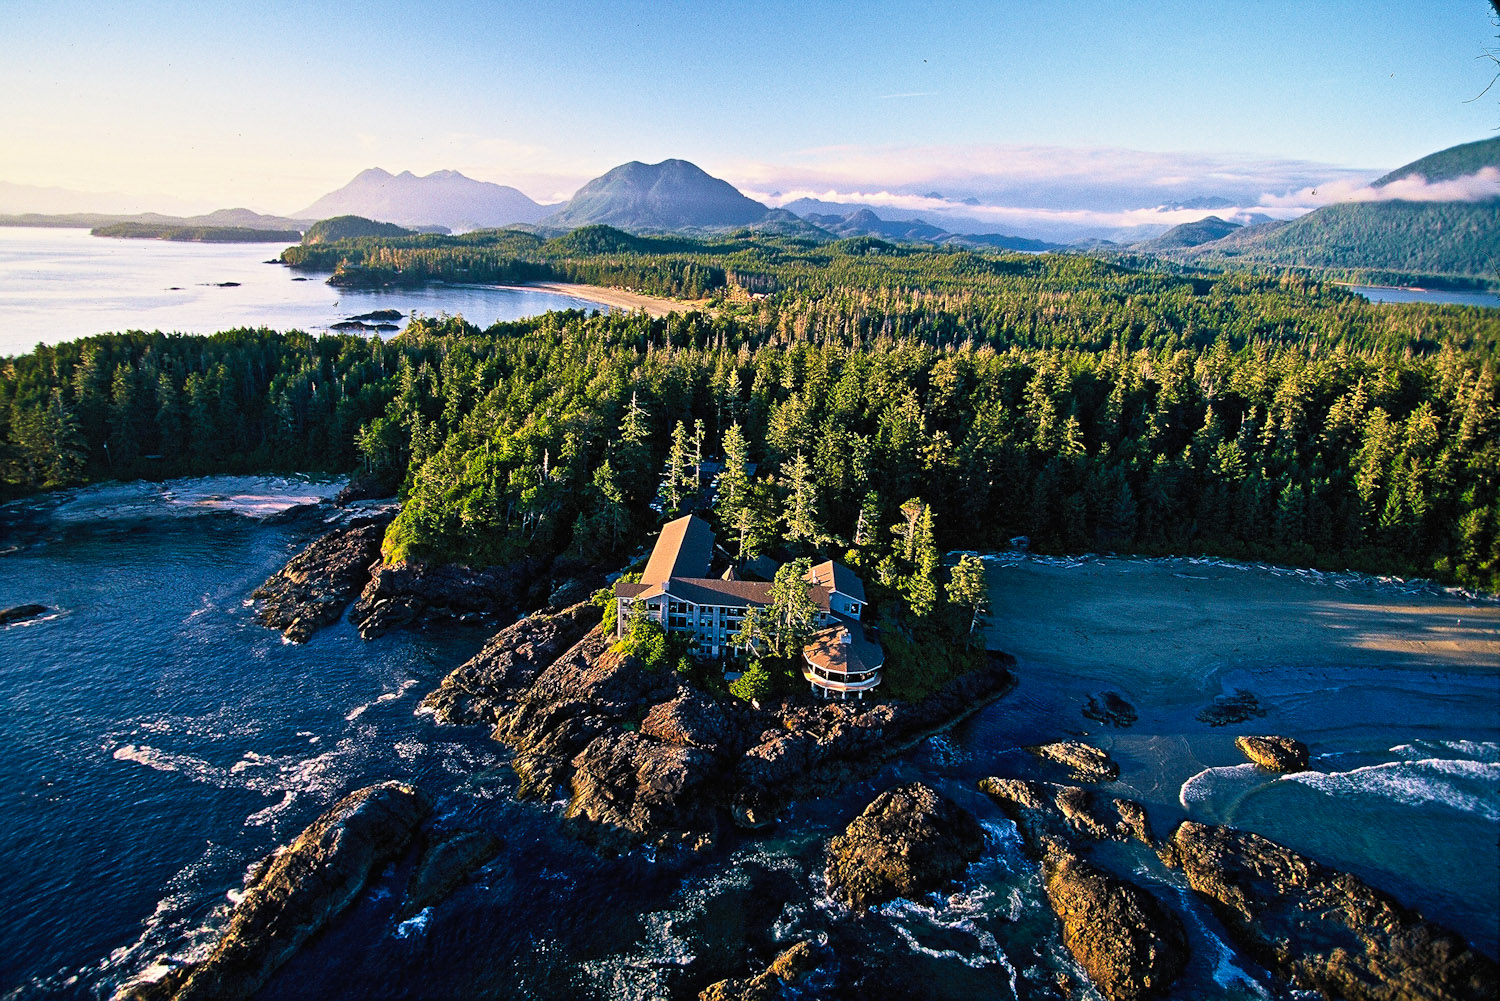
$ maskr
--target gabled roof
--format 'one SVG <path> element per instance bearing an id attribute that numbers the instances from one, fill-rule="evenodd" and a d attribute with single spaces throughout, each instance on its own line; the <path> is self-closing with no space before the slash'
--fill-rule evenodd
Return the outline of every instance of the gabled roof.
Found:
<path id="1" fill-rule="evenodd" d="M 811 568 L 808 575 L 809 579 L 831 591 L 841 593 L 862 604 L 866 600 L 862 582 L 849 567 L 835 561 L 829 560 Z"/>
<path id="2" fill-rule="evenodd" d="M 702 578 L 707 576 L 713 550 L 713 533 L 708 522 L 694 515 L 688 515 L 665 524 L 642 575 L 641 582 L 645 584 L 658 584 L 674 577 Z"/>

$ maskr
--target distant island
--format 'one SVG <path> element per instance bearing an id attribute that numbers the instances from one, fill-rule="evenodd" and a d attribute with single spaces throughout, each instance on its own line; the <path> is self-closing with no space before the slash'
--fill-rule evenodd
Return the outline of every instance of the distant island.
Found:
<path id="1" fill-rule="evenodd" d="M 418 230 L 410 229 L 390 223 L 377 221 L 357 215 L 341 215 L 322 220 L 312 225 L 304 235 L 298 234 L 292 241 L 300 240 L 307 244 L 320 244 L 349 239 L 368 238 L 397 238 L 417 235 Z"/>
<path id="2" fill-rule="evenodd" d="M 91 236 L 127 239 L 146 239 L 185 242 L 216 243 L 268 243 L 297 242 L 303 237 L 301 231 L 289 229 L 258 229 L 240 226 L 201 226 L 122 222 L 91 229 Z"/>

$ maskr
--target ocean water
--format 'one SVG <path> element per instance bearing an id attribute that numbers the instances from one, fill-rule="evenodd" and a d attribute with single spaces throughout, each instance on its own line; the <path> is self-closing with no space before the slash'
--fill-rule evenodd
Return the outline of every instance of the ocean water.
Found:
<path id="1" fill-rule="evenodd" d="M 288 840 L 344 792 L 387 777 L 415 781 L 435 799 L 440 826 L 490 829 L 506 841 L 502 854 L 444 904 L 398 924 L 393 913 L 406 872 L 389 868 L 343 918 L 287 963 L 260 996 L 269 999 L 340 996 L 598 998 L 685 998 L 802 938 L 817 937 L 868 969 L 853 996 L 1054 998 L 1059 973 L 1081 982 L 1012 826 L 974 786 L 986 774 L 1038 774 L 1023 745 L 1080 733 L 1110 749 L 1124 770 L 1113 792 L 1142 799 L 1159 834 L 1182 816 L 1246 826 L 1350 870 L 1456 928 L 1494 955 L 1500 796 L 1500 693 L 1495 665 L 1375 666 L 1333 653 L 1296 664 L 1233 656 L 1136 665 L 1119 634 L 1095 633 L 1109 649 L 1084 657 L 1088 636 L 1043 645 L 1034 636 L 1074 629 L 1063 609 L 1028 633 L 1021 625 L 1064 589 L 1078 604 L 1157 594 L 1199 616 L 1209 597 L 1241 605 L 1251 592 L 1315 604 L 1340 587 L 1266 568 L 1134 560 L 1020 561 L 992 565 L 996 593 L 1009 596 L 990 626 L 1020 654 L 1014 693 L 831 797 L 796 803 L 776 829 L 755 838 L 730 831 L 705 859 L 642 851 L 607 860 L 558 833 L 560 804 L 517 804 L 504 750 L 480 729 L 437 727 L 416 703 L 486 638 L 465 628 L 399 632 L 366 643 L 343 621 L 298 647 L 254 623 L 249 593 L 323 526 L 275 512 L 331 494 L 338 482 L 298 478 L 224 477 L 157 484 L 105 484 L 0 507 L 0 606 L 35 601 L 58 609 L 45 620 L 0 629 L 0 812 L 0 997 L 98 997 L 169 962 L 202 956 L 255 861 Z M 954 893 L 895 902 L 859 919 L 829 896 L 823 876 L 825 842 L 883 787 L 919 778 L 974 811 L 987 831 L 987 851 Z M 1117 861 L 1185 910 L 1194 959 L 1173 997 L 1271 997 L 1263 973 L 1225 944 L 1214 918 L 1137 846 L 1109 846 Z M 1231 743 L 1235 732 L 1287 732 L 1312 744 L 1314 772 L 1280 778 L 1246 768 Z M 1419 600 L 1486 625 L 1491 605 L 1393 582 L 1358 582 L 1354 599 L 1383 616 Z M 1267 714 L 1244 725 L 1212 729 L 1194 715 L 1220 692 L 1253 690 Z M 1131 728 L 1104 728 L 1080 714 L 1088 693 L 1119 691 L 1139 712 Z"/>
<path id="2" fill-rule="evenodd" d="M 98 333 L 131 330 L 208 333 L 235 327 L 261 327 L 322 333 L 344 319 L 377 310 L 396 309 L 406 315 L 461 315 L 479 326 L 536 315 L 550 310 L 606 308 L 575 297 L 531 289 L 472 285 L 438 285 L 419 289 L 358 291 L 327 286 L 326 275 L 299 273 L 273 263 L 286 244 L 210 244 L 92 237 L 86 229 L 0 227 L 0 357 L 27 352 L 40 343 L 50 344 Z"/>
<path id="3" fill-rule="evenodd" d="M 1493 292 L 1382 286 L 1349 285 L 1349 289 L 1373 302 L 1386 303 L 1423 303 L 1461 305 L 1500 308 L 1500 294 Z"/>

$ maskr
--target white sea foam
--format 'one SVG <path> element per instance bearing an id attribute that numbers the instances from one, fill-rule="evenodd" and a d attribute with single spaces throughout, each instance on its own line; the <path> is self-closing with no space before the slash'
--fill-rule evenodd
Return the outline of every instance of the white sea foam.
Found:
<path id="1" fill-rule="evenodd" d="M 1476 815 L 1490 822 L 1500 821 L 1500 762 L 1423 758 L 1366 766 L 1346 772 L 1304 772 L 1285 776 L 1285 780 L 1299 783 L 1333 796 L 1362 795 L 1378 796 L 1410 806 L 1438 805 L 1461 812 Z"/>
<path id="2" fill-rule="evenodd" d="M 1254 763 L 1245 763 L 1240 765 L 1211 767 L 1194 774 L 1183 783 L 1179 792 L 1179 801 L 1184 809 L 1191 810 L 1195 806 L 1209 801 L 1228 782 L 1241 783 L 1265 775 Z"/>

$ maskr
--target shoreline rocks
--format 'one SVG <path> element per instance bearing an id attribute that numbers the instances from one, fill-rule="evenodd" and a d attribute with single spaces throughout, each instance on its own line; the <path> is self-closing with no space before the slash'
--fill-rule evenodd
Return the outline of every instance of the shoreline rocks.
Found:
<path id="1" fill-rule="evenodd" d="M 477 568 L 456 564 L 428 564 L 416 560 L 393 563 L 380 562 L 373 570 L 350 615 L 363 639 L 377 638 L 392 628 L 444 619 L 477 624 L 513 610 L 535 582 L 542 564 L 529 559 L 508 566 Z"/>
<path id="2" fill-rule="evenodd" d="M 131 987 L 116 997 L 181 1001 L 240 999 L 251 997 L 306 940 L 336 917 L 361 893 L 372 873 L 403 854 L 432 809 L 426 798 L 413 787 L 397 782 L 385 782 L 347 795 L 305 829 L 291 844 L 270 856 L 257 867 L 211 954 L 203 962 L 177 969 L 158 982 Z"/>
<path id="3" fill-rule="evenodd" d="M 397 921 L 404 920 L 441 901 L 474 872 L 496 856 L 504 845 L 500 839 L 486 832 L 462 832 L 427 845 L 410 876 L 402 905 L 397 914 Z"/>
<path id="4" fill-rule="evenodd" d="M 1215 727 L 1245 722 L 1253 718 L 1264 717 L 1266 712 L 1255 695 L 1245 689 L 1238 689 L 1233 693 L 1216 697 L 1212 704 L 1200 711 L 1195 718 L 1199 721 Z"/>
<path id="5" fill-rule="evenodd" d="M 1280 772 L 1299 772 L 1307 769 L 1309 761 L 1308 747 L 1301 742 L 1284 736 L 1256 736 L 1242 735 L 1235 738 L 1236 747 L 1252 762 L 1270 770 Z"/>
<path id="6" fill-rule="evenodd" d="M 0 610 L 0 625 L 7 625 L 37 618 L 47 614 L 51 611 L 50 607 L 41 604 L 27 603 Z"/>
<path id="7" fill-rule="evenodd" d="M 1066 766 L 1077 781 L 1104 783 L 1111 782 L 1119 778 L 1120 770 L 1118 764 L 1103 750 L 1079 741 L 1062 741 L 1044 745 L 1028 747 L 1027 751 L 1039 757 Z"/>
<path id="8" fill-rule="evenodd" d="M 263 603 L 257 614 L 259 623 L 281 631 L 291 642 L 304 643 L 318 630 L 337 621 L 370 579 L 371 568 L 379 559 L 381 543 L 389 516 L 330 532 L 316 539 L 251 594 Z"/>
<path id="9" fill-rule="evenodd" d="M 766 970 L 750 978 L 724 980 L 711 985 L 699 994 L 700 1001 L 780 1001 L 785 996 L 784 989 L 796 990 L 810 986 L 809 981 L 834 958 L 830 949 L 811 940 L 805 940 L 780 953 Z"/>
<path id="10" fill-rule="evenodd" d="M 635 658 L 612 650 L 612 638 L 584 624 L 597 621 L 597 610 L 586 601 L 567 609 L 535 615 L 499 632 L 476 657 L 450 674 L 422 703 L 442 722 L 492 724 L 492 738 L 511 747 L 522 798 L 553 798 L 563 791 L 567 824 L 603 851 L 627 850 L 641 844 L 702 850 L 711 845 L 725 820 L 750 829 L 771 825 L 786 802 L 844 782 L 1008 691 L 1013 682 L 1005 655 L 993 655 L 986 669 L 961 677 L 919 704 L 791 700 L 764 709 L 707 694 L 670 670 L 647 671 Z"/>
<path id="11" fill-rule="evenodd" d="M 924 784 L 912 783 L 884 791 L 830 843 L 827 879 L 830 892 L 858 910 L 900 897 L 913 899 L 962 877 L 969 863 L 978 859 L 984 848 L 983 830 L 972 815 Z"/>
<path id="12" fill-rule="evenodd" d="M 1152 847 L 1154 842 L 1144 808 L 1134 801 L 1118 798 L 1107 799 L 1094 791 L 1075 786 L 991 777 L 980 781 L 979 787 L 1015 822 L 1025 844 L 1039 854 L 1049 839 L 1092 841 L 1137 841 Z"/>
<path id="13" fill-rule="evenodd" d="M 1427 920 L 1350 874 L 1334 870 L 1267 839 L 1248 832 L 1183 821 L 1160 852 L 1164 863 L 1182 870 L 1192 888 L 1204 897 L 1238 946 L 1295 987 L 1350 1001 L 1396 1001 L 1402 999 L 1469 1001 L 1495 997 L 1500 988 L 1500 964 L 1472 949 L 1459 934 Z"/>
<path id="14" fill-rule="evenodd" d="M 1063 928 L 1063 942 L 1088 975 L 1090 981 L 1110 1001 L 1140 1001 L 1165 994 L 1187 965 L 1188 945 L 1181 920 L 1144 889 L 1087 862 L 1053 839 L 1047 842 L 1041 862 L 1045 893 Z"/>

